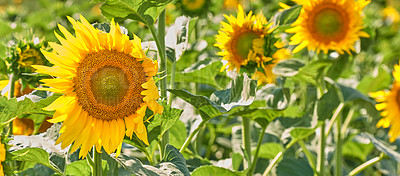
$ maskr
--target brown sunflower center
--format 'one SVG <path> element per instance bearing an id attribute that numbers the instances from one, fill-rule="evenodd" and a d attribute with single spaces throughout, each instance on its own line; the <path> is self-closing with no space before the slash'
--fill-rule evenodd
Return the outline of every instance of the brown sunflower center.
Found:
<path id="1" fill-rule="evenodd" d="M 313 36 L 319 40 L 323 42 L 328 43 L 332 41 L 338 42 L 344 38 L 349 25 L 349 21 L 345 11 L 336 5 L 332 4 L 323 4 L 319 7 L 315 7 L 314 13 L 311 14 L 311 16 L 309 28 Z"/>
<path id="2" fill-rule="evenodd" d="M 89 54 L 82 60 L 77 69 L 77 76 L 73 79 L 78 101 L 84 110 L 90 115 L 95 118 L 105 120 L 110 120 L 127 117 L 135 113 L 142 103 L 144 96 L 140 94 L 144 89 L 140 86 L 147 81 L 141 63 L 130 55 L 120 52 L 112 50 L 104 50 Z"/>
<path id="3" fill-rule="evenodd" d="M 257 33 L 253 32 L 246 32 L 239 34 L 234 42 L 232 43 L 233 45 L 232 47 L 235 52 L 236 50 L 236 54 L 238 54 L 241 58 L 246 59 L 248 56 L 248 54 L 253 47 L 253 40 L 259 37 L 259 36 Z"/>

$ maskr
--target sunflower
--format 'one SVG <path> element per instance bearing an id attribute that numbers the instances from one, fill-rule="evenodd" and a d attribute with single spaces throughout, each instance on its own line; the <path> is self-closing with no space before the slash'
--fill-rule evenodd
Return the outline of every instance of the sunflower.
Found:
<path id="1" fill-rule="evenodd" d="M 399 22 L 400 20 L 400 14 L 394 7 L 390 6 L 386 7 L 385 7 L 382 12 L 384 19 L 388 21 L 391 24 L 395 24 Z"/>
<path id="2" fill-rule="evenodd" d="M 180 9 L 181 9 L 183 14 L 193 17 L 199 16 L 203 16 L 207 14 L 209 5 L 210 4 L 210 0 L 179 0 L 177 4 Z"/>
<path id="3" fill-rule="evenodd" d="M 48 74 L 58 78 L 54 79 L 42 79 L 43 84 L 51 88 L 38 88 L 41 89 L 64 94 L 43 110 L 55 111 L 53 118 L 49 121 L 53 123 L 63 122 L 60 133 L 62 133 L 56 142 L 64 148 L 72 144 L 71 153 L 81 147 L 79 157 L 85 157 L 92 146 L 100 153 L 102 148 L 109 154 L 116 150 L 119 155 L 124 136 L 132 137 L 133 133 L 148 146 L 147 134 L 143 119 L 148 108 L 154 113 L 162 113 L 163 107 L 155 101 L 160 97 L 153 77 L 157 72 L 157 64 L 147 57 L 141 47 L 141 40 L 135 35 L 133 40 L 121 33 L 119 25 L 112 20 L 109 34 L 94 28 L 84 17 L 80 16 L 80 22 L 68 17 L 75 31 L 75 37 L 62 26 L 57 25 L 65 37 L 65 39 L 56 33 L 55 34 L 61 44 L 49 43 L 55 52 L 53 53 L 42 51 L 45 56 L 54 66 L 50 67 L 37 65 L 32 66 L 40 73 Z"/>
<path id="4" fill-rule="evenodd" d="M 1 162 L 4 162 L 5 161 L 6 153 L 5 145 L 2 143 L 1 142 L 1 136 L 0 138 L 0 176 L 4 176 L 3 164 L 2 166 Z"/>
<path id="5" fill-rule="evenodd" d="M 285 58 L 287 53 L 288 53 L 286 49 L 280 49 L 284 46 L 270 38 L 274 38 L 271 33 L 274 30 L 271 25 L 261 13 L 257 15 L 252 15 L 252 10 L 246 16 L 241 5 L 239 5 L 237 17 L 225 15 L 229 23 L 221 22 L 223 28 L 219 30 L 216 39 L 217 43 L 214 45 L 222 50 L 222 51 L 218 53 L 227 63 L 220 70 L 228 69 L 228 71 L 236 69 L 239 73 L 241 68 L 245 70 L 250 70 L 250 74 L 253 74 L 253 78 L 258 80 L 258 84 L 271 83 L 275 81 L 275 76 L 272 72 L 273 66 L 281 59 Z M 271 52 L 270 49 L 272 47 L 279 50 Z"/>
<path id="6" fill-rule="evenodd" d="M 395 80 L 390 91 L 384 90 L 370 93 L 368 94 L 378 102 L 375 106 L 377 110 L 381 111 L 381 115 L 383 118 L 379 120 L 376 126 L 378 127 L 382 127 L 386 128 L 390 127 L 389 134 L 391 143 L 392 141 L 393 143 L 400 134 L 400 78 L 400 66 L 395 64 L 393 75 Z"/>
<path id="7" fill-rule="evenodd" d="M 361 37 L 370 37 L 366 32 L 362 31 L 363 27 L 363 20 L 361 13 L 363 8 L 371 2 L 368 0 L 293 0 L 298 4 L 303 6 L 298 19 L 291 25 L 294 27 L 285 31 L 289 33 L 296 33 L 291 37 L 290 45 L 299 45 L 292 51 L 295 53 L 306 47 L 310 50 L 316 50 L 318 53 L 321 49 L 325 54 L 330 50 L 335 50 L 341 54 L 345 51 L 350 54 L 350 50 L 354 50 L 354 43 Z"/>

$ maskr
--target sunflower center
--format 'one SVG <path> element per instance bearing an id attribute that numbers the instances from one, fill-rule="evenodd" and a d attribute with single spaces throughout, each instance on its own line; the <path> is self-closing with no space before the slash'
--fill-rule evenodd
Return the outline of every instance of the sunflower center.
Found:
<path id="1" fill-rule="evenodd" d="M 137 59 L 128 54 L 112 50 L 103 50 L 101 51 L 89 54 L 82 60 L 77 69 L 77 76 L 73 78 L 75 91 L 77 95 L 78 101 L 84 110 L 90 115 L 95 118 L 105 120 L 110 120 L 127 117 L 135 113 L 137 109 L 142 105 L 144 96 L 140 94 L 144 89 L 140 86 L 147 81 L 143 66 L 141 64 Z"/>
<path id="2" fill-rule="evenodd" d="M 249 51 L 252 50 L 253 46 L 253 40 L 259 37 L 258 36 L 256 33 L 252 32 L 248 32 L 240 34 L 239 34 L 235 42 L 233 42 L 234 46 L 233 46 L 237 53 L 241 58 L 247 58 Z"/>
<path id="3" fill-rule="evenodd" d="M 95 72 L 92 76 L 91 80 L 91 89 L 96 100 L 99 103 L 111 106 L 115 106 L 118 105 L 126 94 L 128 90 L 129 83 L 122 69 L 114 67 L 104 67 Z"/>
<path id="4" fill-rule="evenodd" d="M 326 4 L 319 8 L 316 6 L 315 14 L 311 15 L 311 25 L 310 27 L 313 35 L 319 39 L 327 43 L 333 41 L 337 42 L 344 38 L 348 27 L 348 17 L 346 17 L 346 13 L 339 8 L 334 5 Z"/>

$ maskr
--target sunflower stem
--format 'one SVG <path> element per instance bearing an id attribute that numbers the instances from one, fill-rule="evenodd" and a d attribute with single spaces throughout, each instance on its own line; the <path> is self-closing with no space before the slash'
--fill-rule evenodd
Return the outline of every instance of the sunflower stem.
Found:
<path id="1" fill-rule="evenodd" d="M 325 121 L 322 121 L 322 123 L 320 131 L 321 135 L 320 140 L 320 150 L 318 154 L 318 165 L 317 170 L 319 174 L 319 176 L 324 176 L 324 172 L 325 166 L 324 164 L 325 160 L 325 139 Z"/>
<path id="2" fill-rule="evenodd" d="M 101 153 L 97 152 L 94 148 L 94 161 L 93 176 L 102 176 L 102 162 Z"/>
<path id="3" fill-rule="evenodd" d="M 11 73 L 9 80 L 10 89 L 9 92 L 9 96 L 8 94 L 9 99 L 14 98 L 15 96 L 15 87 L 16 75 L 15 73 Z M 9 124 L 9 135 L 12 135 L 13 133 L 13 122 L 12 120 Z"/>
<path id="4" fill-rule="evenodd" d="M 298 142 L 301 147 L 303 150 L 304 154 L 305 154 L 307 159 L 309 163 L 309 164 L 313 170 L 314 171 L 314 175 L 317 175 L 317 172 L 315 163 L 315 159 L 308 149 L 307 148 L 303 140 L 299 140 Z"/>
<path id="5" fill-rule="evenodd" d="M 161 77 L 165 77 L 164 79 L 160 80 L 161 82 L 160 81 L 161 96 L 162 100 L 168 101 L 167 98 L 167 91 L 166 93 L 167 85 L 167 80 L 165 76 L 167 75 L 167 60 L 165 48 L 165 32 L 166 14 L 165 9 L 164 9 L 159 16 L 158 21 L 158 38 L 160 45 L 158 49 L 158 50 L 160 57 L 160 72 L 162 72 Z M 169 131 L 167 130 L 162 136 L 160 143 L 161 145 L 160 149 L 161 155 L 162 156 L 164 156 L 164 152 L 165 147 L 169 142 Z"/>
<path id="6" fill-rule="evenodd" d="M 341 130 L 342 121 L 341 119 L 341 115 L 338 115 L 336 121 L 337 126 L 336 135 L 337 139 L 336 144 L 336 170 L 335 175 L 338 176 L 342 176 L 342 147 Z"/>
<path id="7" fill-rule="evenodd" d="M 356 175 L 365 169 L 382 160 L 385 156 L 382 152 L 380 155 L 369 160 L 359 166 L 353 170 L 349 173 L 349 176 L 353 176 Z"/>
<path id="8" fill-rule="evenodd" d="M 242 122 L 243 128 L 242 132 L 244 147 L 244 152 L 245 150 L 247 157 L 248 155 L 247 161 L 247 165 L 245 165 L 245 168 L 247 168 L 251 167 L 251 144 L 250 137 L 251 139 L 250 132 L 250 119 L 243 117 L 242 118 Z"/>
<path id="9" fill-rule="evenodd" d="M 191 141 L 195 134 L 197 134 L 198 131 L 205 125 L 208 120 L 203 120 L 199 125 L 189 136 L 185 141 L 182 147 L 179 151 L 181 152 L 179 153 L 183 153 L 186 149 Z"/>
<path id="10" fill-rule="evenodd" d="M 265 134 L 266 126 L 264 127 L 262 127 L 261 133 L 258 140 L 257 146 L 253 159 L 252 164 L 247 174 L 248 175 L 250 176 L 253 175 L 257 162 L 258 158 L 258 156 L 262 142 Z"/>

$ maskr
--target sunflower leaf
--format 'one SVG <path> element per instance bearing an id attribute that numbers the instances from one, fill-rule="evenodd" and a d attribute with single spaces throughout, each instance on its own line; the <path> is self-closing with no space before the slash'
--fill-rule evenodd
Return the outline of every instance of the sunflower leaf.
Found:
<path id="1" fill-rule="evenodd" d="M 167 144 L 165 147 L 165 151 L 162 162 L 170 162 L 174 164 L 185 176 L 189 176 L 190 174 L 188 168 L 187 168 L 185 159 L 179 151 L 179 150 L 174 147 L 174 146 Z M 163 163 L 160 164 L 160 165 L 161 166 Z"/>
<path id="2" fill-rule="evenodd" d="M 10 160 L 23 161 L 33 162 L 44 165 L 45 166 L 57 172 L 58 173 L 62 173 L 53 163 L 52 165 L 49 159 L 49 155 L 45 150 L 38 148 L 24 148 L 26 149 L 19 150 L 12 152 L 11 151 L 11 156 L 7 156 Z"/>
<path id="3" fill-rule="evenodd" d="M 284 10 L 282 11 L 277 13 L 274 17 L 274 22 L 275 26 L 285 25 L 286 24 L 290 24 L 294 22 L 298 17 L 302 8 L 302 6 L 301 5 L 297 5 L 290 8 L 291 9 Z"/>
<path id="4" fill-rule="evenodd" d="M 103 0 L 103 3 L 100 8 L 104 16 L 109 19 L 114 18 L 118 21 L 121 21 L 127 19 L 131 19 L 139 21 L 144 23 L 147 25 L 153 25 L 155 22 L 158 16 L 165 8 L 168 3 L 173 0 Z"/>
<path id="5" fill-rule="evenodd" d="M 206 166 L 202 166 L 197 168 L 193 171 L 192 176 L 197 176 L 210 175 L 214 175 L 231 176 L 238 176 L 245 175 L 245 174 L 238 172 L 234 172 L 228 169 L 220 167 L 215 166 L 211 166 L 207 165 Z"/>

